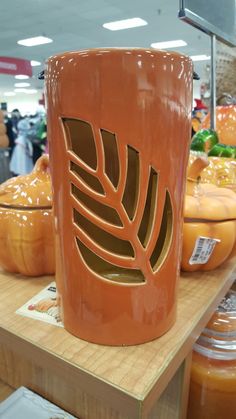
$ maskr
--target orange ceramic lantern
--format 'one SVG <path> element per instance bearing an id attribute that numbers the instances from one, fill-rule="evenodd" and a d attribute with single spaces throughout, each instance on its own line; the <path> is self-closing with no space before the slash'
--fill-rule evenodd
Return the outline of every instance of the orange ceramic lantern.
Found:
<path id="1" fill-rule="evenodd" d="M 187 419 L 235 419 L 236 415 L 236 317 L 236 293 L 231 291 L 223 301 L 203 332 L 194 348 L 192 365 L 188 411 Z"/>
<path id="2" fill-rule="evenodd" d="M 221 143 L 228 145 L 236 145 L 236 105 L 227 105 L 223 106 L 216 106 L 216 130 L 219 137 Z M 210 114 L 208 114 L 204 120 L 201 127 L 204 128 L 210 128 Z"/>
<path id="3" fill-rule="evenodd" d="M 48 130 L 56 221 L 57 284 L 62 304 L 62 312 L 65 328 L 73 334 L 86 340 L 102 344 L 121 345 L 135 344 L 151 340 L 166 332 L 174 324 L 176 313 L 176 289 L 179 272 L 179 260 L 181 237 L 183 190 L 191 127 L 192 77 L 192 64 L 189 58 L 176 54 L 143 49 L 101 49 L 66 53 L 49 58 L 45 72 L 48 114 Z"/>
<path id="4" fill-rule="evenodd" d="M 7 271 L 12 272 L 18 272 L 25 275 L 32 276 L 37 276 L 47 274 L 53 274 L 55 270 L 54 239 L 53 227 L 51 185 L 50 178 L 48 171 L 48 158 L 45 154 L 37 161 L 33 172 L 28 175 L 16 177 L 7 181 L 0 186 L 0 266 Z"/>

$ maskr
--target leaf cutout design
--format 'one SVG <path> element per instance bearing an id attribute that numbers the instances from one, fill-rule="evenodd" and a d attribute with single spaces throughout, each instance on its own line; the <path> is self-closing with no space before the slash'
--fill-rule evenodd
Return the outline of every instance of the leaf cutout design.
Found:
<path id="1" fill-rule="evenodd" d="M 69 149 L 73 150 L 75 154 L 91 168 L 96 169 L 97 165 L 97 156 L 93 133 L 91 125 L 87 122 L 78 119 L 66 118 L 62 118 L 63 123 L 66 134 L 67 143 Z"/>
<path id="2" fill-rule="evenodd" d="M 127 157 L 128 161 L 127 166 L 127 170 L 126 183 L 122 201 L 124 207 L 131 221 L 133 219 L 137 205 L 137 202 L 139 190 L 139 153 L 133 148 L 127 145 L 127 152 L 128 150 Z"/>
<path id="3" fill-rule="evenodd" d="M 173 227 L 173 212 L 171 198 L 169 191 L 163 187 L 159 189 L 160 174 L 155 168 L 145 164 L 139 151 L 127 144 L 122 145 L 113 133 L 98 127 L 91 128 L 90 124 L 79 119 L 63 118 L 64 127 L 63 131 L 67 148 L 72 214 L 72 227 L 76 245 L 82 261 L 90 270 L 102 278 L 120 283 L 141 284 L 150 279 L 154 279 L 158 270 L 164 262 L 171 248 Z M 114 162 L 113 168 L 110 162 Z"/>
<path id="4" fill-rule="evenodd" d="M 169 249 L 172 237 L 173 223 L 173 217 L 171 201 L 169 192 L 166 190 L 166 194 L 161 226 L 157 240 L 152 254 L 150 260 L 151 265 L 153 270 L 155 271 L 159 268 L 167 254 Z"/>
<path id="5" fill-rule="evenodd" d="M 115 266 L 115 265 L 108 262 L 101 258 L 95 253 L 90 250 L 76 237 L 76 243 L 78 247 L 82 257 L 86 265 L 96 273 L 104 278 L 115 282 L 126 283 L 144 283 L 145 279 L 141 270 L 135 269 L 127 269 Z"/>
<path id="6" fill-rule="evenodd" d="M 77 200 L 81 202 L 91 211 L 95 213 L 100 217 L 104 218 L 107 222 L 114 224 L 118 226 L 122 226 L 122 223 L 118 214 L 114 209 L 93 199 L 86 194 L 80 190 L 73 184 L 71 184 L 71 190 L 72 194 Z"/>
<path id="7" fill-rule="evenodd" d="M 155 218 L 157 199 L 158 176 L 157 172 L 151 167 L 150 173 L 145 207 L 142 219 L 138 233 L 139 238 L 144 247 L 146 247 L 150 238 Z"/>
<path id="8" fill-rule="evenodd" d="M 91 174 L 86 171 L 77 164 L 71 161 L 70 164 L 70 170 L 76 175 L 77 175 L 91 188 L 100 194 L 103 194 L 104 196 L 104 190 L 98 178 Z"/>
<path id="9" fill-rule="evenodd" d="M 102 139 L 105 158 L 105 172 L 112 183 L 115 187 L 117 187 L 119 179 L 119 161 L 117 145 L 116 138 L 115 134 L 110 132 L 103 129 L 100 130 Z"/>
<path id="10" fill-rule="evenodd" d="M 80 213 L 75 209 L 73 209 L 73 215 L 74 221 L 88 236 L 92 238 L 92 240 L 103 248 L 116 254 L 130 257 L 134 258 L 134 251 L 129 241 L 122 240 L 107 232 L 102 229 L 97 225 L 96 225 L 86 218 Z"/>

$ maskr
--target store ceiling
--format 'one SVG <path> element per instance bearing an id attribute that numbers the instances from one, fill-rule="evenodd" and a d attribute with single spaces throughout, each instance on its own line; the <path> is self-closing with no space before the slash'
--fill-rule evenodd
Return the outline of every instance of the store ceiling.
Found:
<path id="1" fill-rule="evenodd" d="M 132 46 L 148 47 L 154 42 L 181 39 L 187 42 L 188 46 L 176 50 L 188 55 L 205 54 L 209 55 L 210 45 L 209 37 L 191 26 L 177 19 L 179 0 L 64 0 L 2 0 L 0 7 L 0 56 L 18 57 L 43 62 L 50 56 L 59 52 L 97 47 L 117 46 L 122 47 Z M 118 31 L 110 31 L 102 27 L 102 23 L 139 16 L 148 22 L 147 26 Z M 36 36 L 43 35 L 53 39 L 53 43 L 32 47 L 25 47 L 17 44 L 17 40 Z M 2 101 L 4 92 L 13 91 L 15 80 L 13 76 L 0 75 L 0 96 Z M 33 68 L 34 77 L 30 80 L 31 88 L 42 89 L 42 81 L 37 80 L 37 75 L 43 66 Z M 204 77 L 204 70 L 209 61 L 195 63 L 195 69 Z"/>

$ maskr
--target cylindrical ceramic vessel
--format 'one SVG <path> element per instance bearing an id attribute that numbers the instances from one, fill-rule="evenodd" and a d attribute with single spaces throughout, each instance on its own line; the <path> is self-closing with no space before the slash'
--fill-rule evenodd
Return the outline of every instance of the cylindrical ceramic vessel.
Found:
<path id="1" fill-rule="evenodd" d="M 193 73 L 191 59 L 178 54 L 142 49 L 102 49 L 63 53 L 48 59 L 45 73 L 48 120 L 48 132 L 56 222 L 57 284 L 59 291 L 65 328 L 73 334 L 91 342 L 113 345 L 126 345 L 142 343 L 154 339 L 167 331 L 174 324 L 176 313 L 176 292 L 179 270 L 182 224 L 182 206 L 191 127 L 192 77 Z"/>

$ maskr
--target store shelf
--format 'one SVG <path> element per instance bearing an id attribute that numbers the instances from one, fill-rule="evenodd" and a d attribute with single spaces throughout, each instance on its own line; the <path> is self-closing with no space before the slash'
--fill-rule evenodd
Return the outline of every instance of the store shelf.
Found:
<path id="1" fill-rule="evenodd" d="M 214 309 L 230 287 L 236 277 L 236 256 L 217 270 L 207 273 L 182 274 L 179 285 L 177 321 L 170 331 L 160 338 L 147 344 L 129 347 L 106 347 L 88 343 L 74 337 L 61 328 L 15 314 L 17 309 L 36 294 L 51 281 L 52 277 L 36 278 L 32 279 L 0 273 L 0 379 L 16 389 L 21 385 L 28 387 L 82 419 L 123 419 L 154 418 L 167 419 L 184 418 L 186 403 L 191 349 L 194 342 L 209 319 Z"/>
<path id="2" fill-rule="evenodd" d="M 9 396 L 10 396 L 11 393 L 14 392 L 14 389 L 12 388 L 11 387 L 0 380 L 0 402 L 4 400 Z"/>

